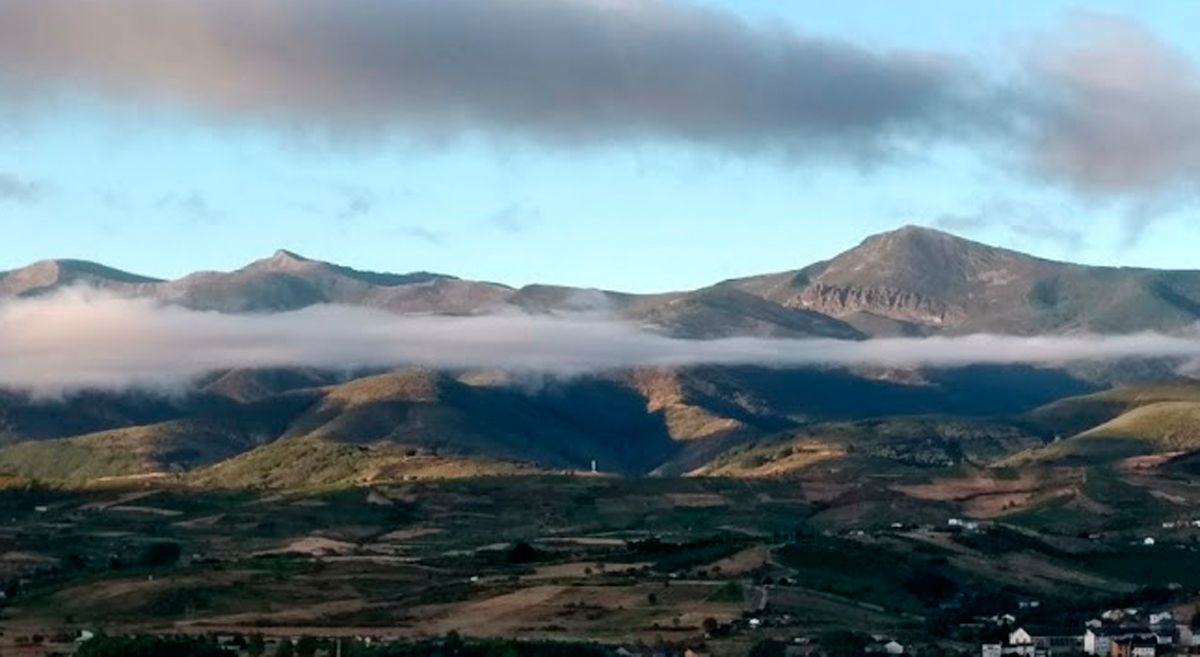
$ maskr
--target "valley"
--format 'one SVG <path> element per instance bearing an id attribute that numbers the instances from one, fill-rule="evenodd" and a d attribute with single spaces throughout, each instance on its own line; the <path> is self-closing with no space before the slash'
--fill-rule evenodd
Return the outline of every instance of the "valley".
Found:
<path id="1" fill-rule="evenodd" d="M 701 647 L 717 655 L 739 655 L 765 639 L 820 637 L 839 631 L 885 634 L 919 650 L 971 650 L 976 617 L 1018 612 L 1017 600 L 1037 599 L 1040 611 L 1022 619 L 1077 624 L 1110 605 L 1156 604 L 1187 608 L 1200 592 L 1200 528 L 1192 527 L 1200 493 L 1200 477 L 1169 456 L 1151 464 L 1132 460 L 1073 467 L 913 467 L 867 473 L 867 461 L 825 460 L 780 476 L 617 477 L 591 474 L 483 473 L 453 478 L 278 489 L 212 487 L 208 481 L 110 480 L 75 489 L 10 483 L 3 493 L 0 564 L 5 594 L 0 627 L 9 648 L 85 631 L 114 633 L 425 640 L 453 633 L 468 639 L 507 638 L 597 642 L 603 645 Z"/>
<path id="2" fill-rule="evenodd" d="M 96 386 L 49 393 L 11 388 L 0 392 L 0 655 L 74 653 L 80 632 L 225 641 L 245 654 L 255 636 L 281 652 L 286 641 L 367 651 L 366 640 L 436 647 L 447 641 L 539 641 L 553 649 L 742 655 L 770 645 L 800 654 L 897 642 L 920 654 L 974 654 L 996 631 L 986 619 L 1013 614 L 1013 624 L 1075 628 L 1105 608 L 1147 606 L 1189 616 L 1200 595 L 1200 384 L 1178 358 L 1125 358 L 1039 364 L 957 364 L 944 366 L 695 364 L 547 373 L 463 367 L 217 368 L 182 387 Z M 167 282 L 71 260 L 0 275 L 0 292 L 12 303 L 64 294 L 107 294 L 231 317 L 335 305 L 363 306 L 402 316 L 486 317 L 509 314 L 562 317 L 588 313 L 684 341 L 805 337 L 855 341 L 984 333 L 1023 336 L 1181 332 L 1198 319 L 1194 273 L 1091 268 L 1042 260 L 911 227 L 869 238 L 854 250 L 797 271 L 733 280 L 690 292 L 638 295 L 541 285 L 517 289 L 439 275 L 365 273 L 284 252 L 231 273 L 205 272 Z"/>

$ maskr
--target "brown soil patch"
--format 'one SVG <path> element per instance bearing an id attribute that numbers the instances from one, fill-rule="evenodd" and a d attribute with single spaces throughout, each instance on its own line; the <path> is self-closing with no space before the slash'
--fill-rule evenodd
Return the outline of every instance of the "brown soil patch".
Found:
<path id="1" fill-rule="evenodd" d="M 565 578 L 581 578 L 599 576 L 605 574 L 614 574 L 635 571 L 650 565 L 649 563 L 609 564 L 600 564 L 592 562 L 570 562 L 539 567 L 532 574 L 523 576 L 523 580 L 547 580 Z"/>
<path id="2" fill-rule="evenodd" d="M 706 566 L 710 571 L 714 571 L 719 567 L 721 576 L 736 576 L 751 572 L 769 561 L 770 555 L 770 547 L 765 545 L 759 545 L 746 549 Z"/>
<path id="3" fill-rule="evenodd" d="M 410 528 L 396 530 L 383 535 L 378 540 L 382 542 L 405 542 L 426 536 L 442 533 L 444 530 L 438 528 L 428 527 L 412 527 Z"/>
<path id="4" fill-rule="evenodd" d="M 707 508 L 727 506 L 729 502 L 723 495 L 712 493 L 674 493 L 667 496 L 673 506 L 679 507 L 700 508 Z"/>
<path id="5" fill-rule="evenodd" d="M 289 554 L 304 554 L 312 556 L 337 555 L 347 554 L 357 548 L 355 544 L 319 536 L 311 536 L 295 539 L 282 547 L 272 550 L 268 550 L 256 553 L 256 555 Z"/>
<path id="6" fill-rule="evenodd" d="M 183 515 L 183 512 L 176 510 L 145 506 L 135 505 L 118 505 L 108 507 L 107 511 L 119 512 L 138 513 L 168 517 L 175 517 Z"/>

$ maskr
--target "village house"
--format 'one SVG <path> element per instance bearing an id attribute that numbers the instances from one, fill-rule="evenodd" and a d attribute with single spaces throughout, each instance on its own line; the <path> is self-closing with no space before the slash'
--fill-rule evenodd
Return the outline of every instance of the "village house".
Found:
<path id="1" fill-rule="evenodd" d="M 895 640 L 880 636 L 873 636 L 873 642 L 865 646 L 865 651 L 869 654 L 896 655 L 901 655 L 905 654 L 905 648 L 902 644 Z"/>
<path id="2" fill-rule="evenodd" d="M 981 650 L 981 657 L 1047 657 L 1071 655 L 1078 655 L 1084 646 L 1082 636 L 1050 632 L 1041 632 L 1034 634 L 1023 628 L 1017 628 L 1008 634 L 1003 643 L 983 643 Z"/>
<path id="3" fill-rule="evenodd" d="M 969 531 L 977 531 L 981 525 L 976 521 L 958 518 L 950 518 L 947 523 L 949 527 L 954 527 Z"/>
<path id="4" fill-rule="evenodd" d="M 1104 626 L 1097 628 L 1089 627 L 1085 632 L 1083 639 L 1083 653 L 1103 657 L 1111 655 L 1113 641 L 1126 641 L 1131 639 L 1148 640 L 1156 644 L 1160 641 L 1158 635 L 1148 627 L 1135 626 L 1135 627 Z"/>
<path id="5" fill-rule="evenodd" d="M 984 623 L 989 623 L 998 627 L 1015 625 L 1016 620 L 1016 616 L 1006 613 L 991 616 L 981 617 L 975 617 L 975 620 Z"/>
<path id="6" fill-rule="evenodd" d="M 1002 643 L 990 643 L 982 645 L 982 657 L 1050 657 L 1075 656 L 1084 650 L 1084 639 L 1081 635 L 1048 629 L 1032 632 L 1023 627 L 1018 627 L 1008 634 Z"/>
<path id="7" fill-rule="evenodd" d="M 1151 613 L 1148 618 L 1150 626 L 1153 628 L 1170 626 L 1174 624 L 1174 616 L 1173 612 L 1169 610 L 1159 612 Z"/>
<path id="8" fill-rule="evenodd" d="M 1153 638 L 1129 637 L 1123 637 L 1112 640 L 1110 644 L 1110 648 L 1109 657 L 1155 657 L 1158 647 L 1158 640 Z"/>

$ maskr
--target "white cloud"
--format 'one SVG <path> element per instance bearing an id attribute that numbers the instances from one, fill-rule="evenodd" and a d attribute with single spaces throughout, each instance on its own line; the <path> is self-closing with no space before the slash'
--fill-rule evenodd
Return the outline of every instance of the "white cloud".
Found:
<path id="1" fill-rule="evenodd" d="M 585 317 L 563 318 L 522 315 L 467 317 L 401 316 L 358 307 L 320 306 L 279 314 L 233 315 L 199 311 L 71 289 L 50 297 L 11 301 L 0 306 L 0 385 L 49 394 L 77 388 L 183 387 L 201 374 L 224 368 L 302 366 L 337 370 L 366 367 L 419 366 L 452 369 L 480 368 L 564 375 L 641 366 L 676 366 L 705 364 L 783 366 L 833 365 L 952 366 L 971 364 L 1054 364 L 1076 361 L 1134 358 L 1200 359 L 1200 338 L 1149 333 L 1120 336 L 1017 337 L 988 335 L 915 339 L 903 338 L 862 341 L 738 338 L 705 341 L 674 339 L 621 322 Z"/>

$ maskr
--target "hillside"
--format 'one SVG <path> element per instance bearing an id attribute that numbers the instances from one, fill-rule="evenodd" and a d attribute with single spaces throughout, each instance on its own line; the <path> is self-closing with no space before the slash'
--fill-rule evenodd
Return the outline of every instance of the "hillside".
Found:
<path id="1" fill-rule="evenodd" d="M 1081 433 L 1115 418 L 1127 411 L 1149 404 L 1160 402 L 1200 402 L 1200 381 L 1184 378 L 1176 378 L 1171 380 L 1154 383 L 1122 386 L 1081 396 L 1068 397 L 1034 409 L 1024 415 L 1023 420 L 1036 429 L 1051 436 L 1067 437 Z"/>
<path id="2" fill-rule="evenodd" d="M 424 453 L 491 457 L 535 462 L 550 467 L 585 467 L 594 459 L 606 470 L 622 472 L 644 471 L 673 451 L 672 442 L 655 419 L 646 415 L 641 400 L 602 381 L 586 381 L 529 395 L 518 386 L 498 385 L 469 385 L 447 374 L 424 371 L 409 371 L 361 378 L 329 389 L 321 401 L 295 420 L 282 437 L 287 438 L 306 437 L 358 444 L 386 443 L 419 449 Z"/>
<path id="3" fill-rule="evenodd" d="M 113 430 L 71 438 L 17 443 L 0 449 L 0 474 L 38 480 L 84 481 L 101 478 L 160 473 L 182 470 L 201 464 L 212 463 L 231 457 L 253 446 L 250 437 L 234 433 L 216 423 L 182 420 L 175 420 L 156 424 Z"/>
<path id="4" fill-rule="evenodd" d="M 970 417 L 1011 414 L 1088 388 L 1050 371 L 1002 368 L 977 368 L 923 372 L 908 381 L 888 373 L 843 370 L 704 367 L 649 369 L 598 375 L 533 380 L 497 372 L 451 373 L 412 369 L 345 379 L 303 370 L 238 370 L 214 374 L 189 396 L 162 397 L 136 392 L 79 393 L 51 399 L 12 394 L 0 398 L 0 413 L 8 446 L 0 448 L 0 472 L 51 481 L 194 470 L 269 443 L 300 440 L 398 451 L 407 456 L 528 463 L 551 469 L 589 469 L 593 459 L 604 472 L 678 474 L 700 468 L 731 448 L 808 424 L 911 413 L 931 413 Z M 268 480 L 288 475 L 263 472 L 255 477 Z"/>
<path id="5" fill-rule="evenodd" d="M 1200 384 L 1189 380 L 1097 390 L 1097 381 L 1150 380 L 1176 364 L 1146 361 L 1080 365 L 1065 369 L 1004 365 L 929 369 L 714 366 L 652 368 L 565 377 L 516 377 L 500 372 L 396 371 L 327 372 L 298 368 L 219 370 L 198 379 L 191 390 L 169 395 L 131 390 L 81 390 L 51 398 L 0 390 L 0 473 L 64 480 L 176 470 L 196 471 L 228 459 L 258 453 L 233 480 L 286 481 L 285 462 L 270 455 L 302 445 L 336 464 L 324 480 L 349 480 L 378 460 L 424 458 L 477 463 L 530 463 L 546 469 L 588 469 L 594 460 L 602 471 L 617 473 L 775 475 L 805 469 L 813 455 L 879 468 L 981 464 L 1016 456 L 1054 461 L 1075 454 L 1124 454 L 1190 447 L 1194 416 L 1185 404 L 1200 403 Z M 801 269 L 728 281 L 690 291 L 643 295 L 550 285 L 508 286 L 424 272 L 401 274 L 362 271 L 281 251 L 231 272 L 200 272 L 167 282 L 78 260 L 46 261 L 0 275 L 0 299 L 41 295 L 81 285 L 198 309 L 231 313 L 280 311 L 327 303 L 366 306 L 403 314 L 577 313 L 614 318 L 691 341 L 735 337 L 820 337 L 850 340 L 984 331 L 1034 335 L 1181 329 L 1200 319 L 1200 273 L 1092 267 L 1049 261 L 923 228 L 907 227 L 868 238 L 850 251 Z"/>
<path id="6" fill-rule="evenodd" d="M 1159 383 L 1124 386 L 1085 395 L 1065 398 L 1032 410 L 1015 419 L 1017 423 L 1045 437 L 1048 441 L 1047 445 L 1012 454 L 1000 461 L 1002 465 L 1040 464 L 1051 465 L 1087 465 L 1102 464 L 1138 455 L 1198 450 L 1200 446 L 1200 383 L 1192 379 L 1176 378 Z"/>
<path id="7" fill-rule="evenodd" d="M 1006 463 L 1037 463 L 1063 465 L 1103 463 L 1139 455 L 1200 451 L 1200 402 L 1178 401 L 1161 401 L 1139 406 L 1088 430 L 1038 449 L 1014 455 L 1006 459 Z"/>
<path id="8" fill-rule="evenodd" d="M 526 463 L 486 458 L 459 456 L 440 456 L 391 444 L 363 445 L 348 444 L 317 438 L 290 438 L 273 442 L 209 467 L 198 470 L 186 477 L 187 484 L 200 487 L 238 488 L 299 489 L 359 485 L 378 482 L 460 478 L 480 476 L 536 474 L 541 470 Z"/>
<path id="9" fill-rule="evenodd" d="M 1173 330 L 1189 326 L 1200 318 L 1200 273 L 1084 266 L 1051 261 L 966 240 L 940 231 L 912 226 L 870 237 L 856 247 L 825 262 L 794 271 L 736 280 L 727 284 L 788 307 L 807 309 L 840 318 L 871 335 L 896 334 L 993 332 L 1026 335 L 1083 331 L 1119 333 L 1141 330 Z"/>
<path id="10" fill-rule="evenodd" d="M 801 474 L 815 465 L 832 470 L 847 469 L 877 474 L 914 468 L 946 468 L 962 465 L 983 465 L 1002 455 L 1043 443 L 1041 439 L 1014 425 L 1002 421 L 926 416 L 922 417 L 890 418 L 814 424 L 735 448 L 693 471 L 696 476 L 777 477 Z"/>
<path id="11" fill-rule="evenodd" d="M 44 260 L 19 269 L 0 273 L 0 299 L 8 297 L 28 297 L 44 294 L 67 287 L 80 285 L 125 294 L 146 295 L 152 293 L 161 280 L 130 273 L 95 263 L 78 260 Z"/>
<path id="12" fill-rule="evenodd" d="M 283 250 L 231 272 L 197 272 L 169 282 L 124 272 L 99 264 L 73 260 L 45 261 L 0 275 L 0 298 L 30 296 L 78 284 L 200 309 L 234 313 L 282 311 L 323 303 L 361 305 L 398 313 L 455 315 L 518 311 L 532 313 L 602 312 L 633 322 L 656 326 L 680 337 L 703 339 L 741 335 L 768 336 L 817 336 L 853 339 L 894 335 L 987 332 L 1027 335 L 1087 331 L 1106 333 L 1181 329 L 1200 319 L 1200 272 L 1083 266 L 1051 261 L 970 241 L 932 229 L 911 226 L 868 237 L 858 246 L 828 260 L 794 270 L 733 280 L 689 291 L 645 295 L 549 285 L 531 285 L 521 288 L 427 272 L 395 273 L 368 272 L 308 258 Z"/>
<path id="13" fill-rule="evenodd" d="M 1154 451 L 1188 451 L 1200 449 L 1200 402 L 1173 401 L 1153 403 L 1138 407 L 1084 433 L 1079 437 L 1100 438 L 1135 439 L 1147 443 Z"/>
<path id="14" fill-rule="evenodd" d="M 25 435 L 0 448 L 0 473 L 30 479 L 79 482 L 100 477 L 113 477 L 184 471 L 230 458 L 278 437 L 294 419 L 316 400 L 313 392 L 297 391 L 244 403 L 215 403 L 203 396 L 190 402 L 182 400 L 174 407 L 156 409 L 143 424 L 123 417 L 113 418 L 119 425 L 91 432 L 46 439 Z M 156 420 L 157 413 L 171 413 L 172 419 Z M 71 400 L 59 402 L 71 408 Z"/>

